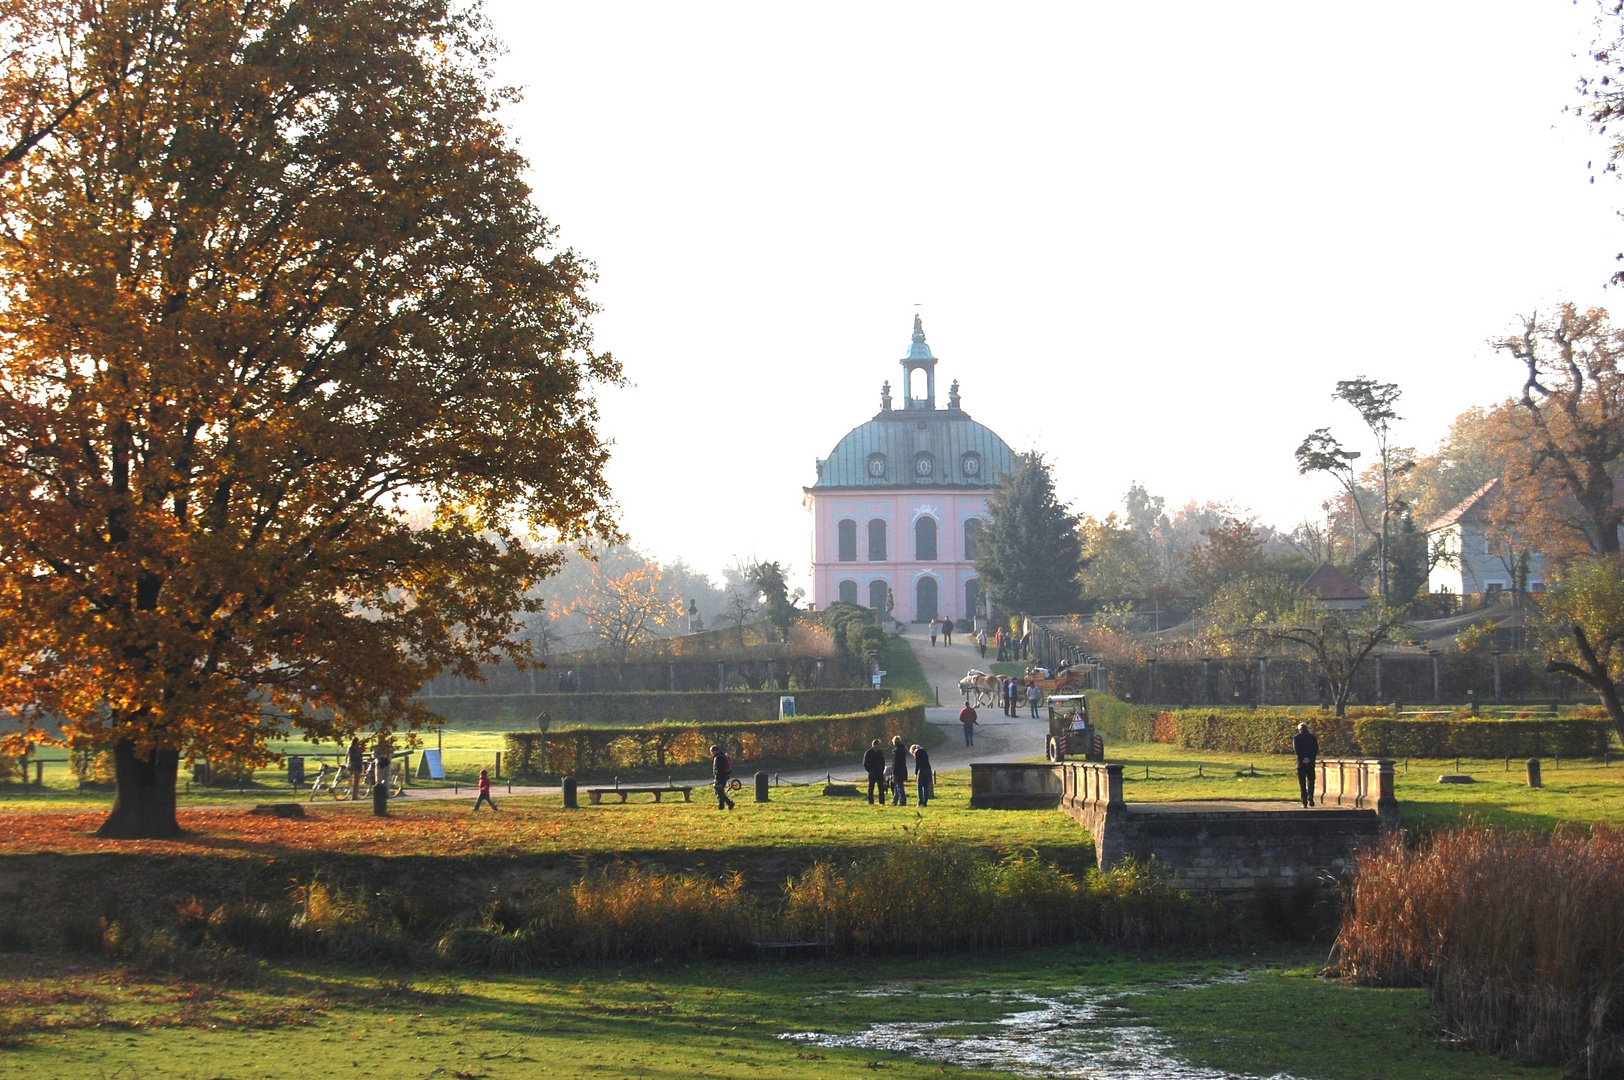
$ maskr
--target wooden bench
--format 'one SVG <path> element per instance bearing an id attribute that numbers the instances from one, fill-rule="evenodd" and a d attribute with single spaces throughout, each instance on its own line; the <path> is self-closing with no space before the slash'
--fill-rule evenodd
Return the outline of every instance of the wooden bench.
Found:
<path id="1" fill-rule="evenodd" d="M 587 792 L 591 804 L 595 805 L 600 804 L 603 796 L 607 794 L 619 795 L 620 804 L 625 804 L 629 795 L 635 793 L 651 793 L 656 803 L 661 802 L 663 794 L 681 792 L 685 802 L 691 801 L 692 786 L 671 785 L 669 786 L 640 786 L 600 788 L 588 788 Z"/>

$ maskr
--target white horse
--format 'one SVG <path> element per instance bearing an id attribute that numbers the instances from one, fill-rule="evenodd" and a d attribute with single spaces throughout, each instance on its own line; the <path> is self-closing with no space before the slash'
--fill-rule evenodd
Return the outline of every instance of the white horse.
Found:
<path id="1" fill-rule="evenodd" d="M 1001 685 L 998 677 L 976 669 L 970 669 L 966 676 L 959 681 L 958 686 L 967 701 L 974 695 L 973 705 L 984 708 L 991 708 L 996 700 Z"/>

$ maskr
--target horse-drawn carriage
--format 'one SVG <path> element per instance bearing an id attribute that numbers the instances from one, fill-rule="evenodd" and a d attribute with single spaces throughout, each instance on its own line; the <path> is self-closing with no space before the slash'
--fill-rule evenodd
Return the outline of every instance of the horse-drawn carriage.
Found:
<path id="1" fill-rule="evenodd" d="M 1063 762 L 1068 754 L 1091 761 L 1104 761 L 1104 737 L 1090 721 L 1085 695 L 1080 694 L 1051 696 L 1048 700 L 1049 732 L 1046 745 L 1046 756 L 1050 762 Z"/>
<path id="2" fill-rule="evenodd" d="M 1027 668 L 1022 681 L 1028 685 L 1036 684 L 1045 696 L 1078 692 L 1088 687 L 1088 669 L 1078 666 L 1064 666 L 1054 672 L 1045 667 L 1033 665 Z"/>
<path id="3" fill-rule="evenodd" d="M 971 668 L 965 677 L 959 680 L 958 687 L 967 704 L 972 704 L 978 708 L 991 708 L 1001 700 L 1005 681 L 1002 677 Z"/>

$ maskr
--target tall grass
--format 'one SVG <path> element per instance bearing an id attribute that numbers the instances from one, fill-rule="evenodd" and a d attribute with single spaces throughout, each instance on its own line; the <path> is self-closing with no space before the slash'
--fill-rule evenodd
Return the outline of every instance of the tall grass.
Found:
<path id="1" fill-rule="evenodd" d="M 1444 1033 L 1476 1049 L 1511 1055 L 1529 1063 L 1567 1063 L 1595 1077 L 1624 1059 L 1624 979 L 1624 835 L 1605 829 L 1538 834 L 1467 828 L 1438 833 L 1414 849 L 1395 839 L 1359 858 L 1338 940 L 1343 975 L 1368 984 L 1428 986 L 1439 1008 Z"/>
<path id="2" fill-rule="evenodd" d="M 1105 873 L 1090 871 L 1080 880 L 1031 853 L 1015 853 L 995 862 L 965 846 L 918 837 L 909 843 L 855 861 L 843 868 L 820 862 L 786 883 L 782 916 L 786 928 L 804 938 L 819 936 L 826 924 L 831 946 L 844 951 L 873 954 L 921 953 L 1020 946 L 1078 940 L 1147 943 L 1210 940 L 1218 935 L 1223 916 L 1216 906 L 1176 889 L 1150 865 L 1127 862 Z"/>
<path id="3" fill-rule="evenodd" d="M 441 938 L 436 949 L 447 962 L 519 969 L 546 964 L 589 963 L 629 960 L 682 960 L 752 953 L 757 910 L 737 873 L 718 880 L 618 864 L 591 873 L 571 886 L 539 890 L 493 901 L 484 910 L 478 925 L 454 929 Z"/>

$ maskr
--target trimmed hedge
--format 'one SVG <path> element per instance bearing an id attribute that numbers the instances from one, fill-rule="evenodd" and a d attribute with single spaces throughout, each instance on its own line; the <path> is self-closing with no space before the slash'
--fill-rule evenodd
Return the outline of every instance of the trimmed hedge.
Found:
<path id="1" fill-rule="evenodd" d="M 1153 742 L 1207 751 L 1288 754 L 1298 723 L 1309 722 L 1326 756 L 1474 758 L 1549 756 L 1586 757 L 1601 756 L 1613 735 L 1612 723 L 1603 716 L 1592 715 L 1506 718 L 1473 717 L 1463 711 L 1449 717 L 1397 718 L 1384 708 L 1350 708 L 1342 719 L 1320 709 L 1187 709 L 1163 711 L 1130 704 L 1105 694 L 1090 695 L 1090 712 L 1106 737 L 1135 742 Z"/>
<path id="2" fill-rule="evenodd" d="M 550 715 L 553 727 L 645 726 L 671 722 L 749 722 L 777 719 L 780 695 L 794 695 L 799 714 L 818 716 L 864 712 L 878 707 L 891 700 L 892 690 L 866 688 L 829 688 L 787 691 L 724 691 L 517 694 L 421 698 L 416 699 L 452 724 L 481 725 L 492 728 L 534 729 L 536 717 L 544 711 Z"/>
<path id="3" fill-rule="evenodd" d="M 708 764 L 710 744 L 725 743 L 737 763 L 785 765 L 844 754 L 861 754 L 873 739 L 901 736 L 906 744 L 922 739 L 926 727 L 924 703 L 911 696 L 903 701 L 851 714 L 744 723 L 675 724 L 621 728 L 583 728 L 548 732 L 510 732 L 506 737 L 505 755 L 515 776 L 529 776 L 541 773 L 580 775 Z"/>

